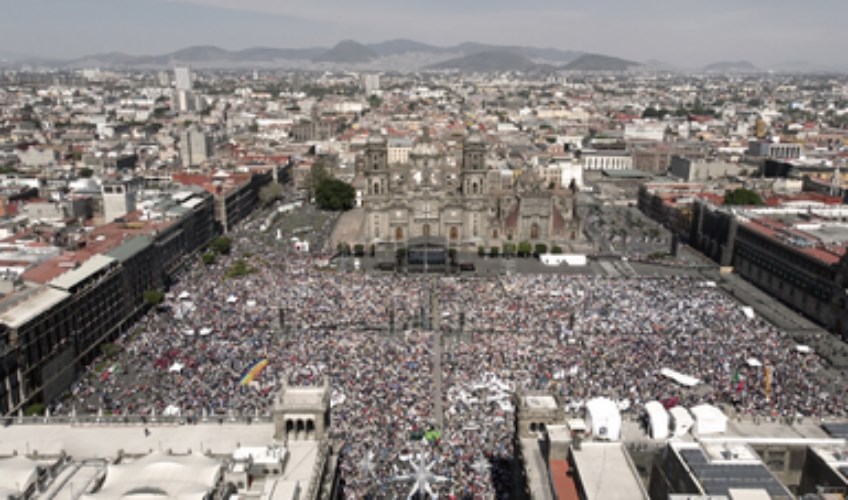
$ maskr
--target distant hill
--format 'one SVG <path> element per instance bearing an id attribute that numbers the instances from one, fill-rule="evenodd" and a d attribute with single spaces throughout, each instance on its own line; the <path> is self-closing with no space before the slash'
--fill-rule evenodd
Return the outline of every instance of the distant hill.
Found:
<path id="1" fill-rule="evenodd" d="M 408 39 L 395 39 L 377 43 L 369 44 L 366 46 L 380 56 L 403 54 L 413 52 L 444 52 L 446 49 Z"/>
<path id="2" fill-rule="evenodd" d="M 504 50 L 494 51 L 478 52 L 427 66 L 426 69 L 443 70 L 456 70 L 462 72 L 478 72 L 482 73 L 489 72 L 522 71 L 529 71 L 543 68 L 543 66 L 535 63 L 526 57 Z"/>
<path id="3" fill-rule="evenodd" d="M 286 49 L 259 47 L 255 47 L 233 53 L 238 60 L 247 61 L 255 61 L 260 62 L 264 61 L 285 60 L 309 60 L 326 52 L 326 48 L 317 47 L 313 48 L 293 49 Z"/>
<path id="4" fill-rule="evenodd" d="M 312 60 L 318 62 L 351 63 L 365 63 L 377 58 L 378 54 L 370 48 L 358 42 L 351 40 L 344 40 L 339 43 L 324 53 L 313 58 Z"/>
<path id="5" fill-rule="evenodd" d="M 749 61 L 725 61 L 713 63 L 703 67 L 703 70 L 707 72 L 737 72 L 752 73 L 762 71 Z"/>
<path id="6" fill-rule="evenodd" d="M 640 63 L 633 61 L 597 54 L 583 54 L 576 59 L 565 65 L 562 69 L 573 71 L 626 71 L 629 69 L 640 66 Z"/>
<path id="7" fill-rule="evenodd" d="M 643 65 L 648 69 L 658 71 L 676 72 L 681 70 L 675 65 L 661 60 L 651 59 L 652 60 L 645 61 Z"/>

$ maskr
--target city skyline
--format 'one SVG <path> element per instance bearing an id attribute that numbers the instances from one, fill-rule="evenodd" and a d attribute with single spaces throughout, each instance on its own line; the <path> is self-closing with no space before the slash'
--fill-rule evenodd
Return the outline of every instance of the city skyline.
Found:
<path id="1" fill-rule="evenodd" d="M 134 2 L 105 2 L 101 0 L 44 0 L 37 2 L 19 2 L 7 7 L 8 14 L 0 23 L 0 57 L 26 56 L 71 59 L 99 53 L 120 52 L 137 55 L 154 55 L 196 45 L 213 45 L 232 50 L 258 46 L 289 48 L 333 45 L 344 38 L 366 43 L 405 38 L 439 46 L 468 42 L 544 47 L 604 54 L 640 61 L 658 60 L 689 69 L 720 61 L 748 60 L 764 69 L 788 62 L 801 62 L 828 68 L 848 68 L 845 52 L 848 44 L 839 32 L 838 20 L 848 13 L 848 4 L 831 0 L 817 0 L 813 6 L 757 0 L 739 6 L 728 0 L 720 0 L 706 5 L 693 1 L 651 0 L 635 5 L 617 0 L 607 0 L 599 4 L 581 0 L 556 5 L 544 0 L 531 0 L 519 6 L 502 0 L 484 3 L 474 0 L 459 3 L 408 1 L 402 6 L 382 0 L 368 0 L 352 5 L 333 0 L 300 3 L 246 0 L 234 5 L 229 0 L 141 0 Z"/>

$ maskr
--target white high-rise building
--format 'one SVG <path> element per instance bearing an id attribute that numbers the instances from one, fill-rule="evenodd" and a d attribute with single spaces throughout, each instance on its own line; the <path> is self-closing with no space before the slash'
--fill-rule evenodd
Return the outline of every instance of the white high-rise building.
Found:
<path id="1" fill-rule="evenodd" d="M 181 163 L 183 167 L 188 167 L 198 165 L 206 162 L 211 155 L 212 150 L 210 137 L 196 128 L 191 128 L 181 134 L 179 143 Z"/>
<path id="2" fill-rule="evenodd" d="M 371 95 L 379 92 L 380 88 L 380 74 L 363 74 L 361 77 L 362 82 L 366 95 Z"/>
<path id="3" fill-rule="evenodd" d="M 104 222 L 108 223 L 133 211 L 136 210 L 136 205 L 137 191 L 135 183 L 129 181 L 119 180 L 117 181 L 108 181 L 103 183 L 102 188 L 103 208 Z"/>
<path id="4" fill-rule="evenodd" d="M 186 67 L 177 67 L 174 69 L 175 83 L 176 89 L 179 91 L 192 91 L 192 74 L 190 68 Z"/>

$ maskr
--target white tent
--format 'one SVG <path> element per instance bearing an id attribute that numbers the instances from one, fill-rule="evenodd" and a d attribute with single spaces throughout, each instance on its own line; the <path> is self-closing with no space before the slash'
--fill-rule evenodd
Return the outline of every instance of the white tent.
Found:
<path id="1" fill-rule="evenodd" d="M 233 295 L 229 295 L 226 300 L 226 302 L 232 304 L 232 303 L 236 303 L 238 301 L 237 297 Z"/>
<path id="2" fill-rule="evenodd" d="M 800 344 L 799 344 L 795 346 L 795 350 L 800 353 L 805 354 L 809 354 L 813 352 L 812 348 L 806 345 Z"/>
<path id="3" fill-rule="evenodd" d="M 669 435 L 669 414 L 663 405 L 658 401 L 650 401 L 645 406 L 649 422 L 649 430 L 650 434 L 653 439 L 666 439 Z"/>
<path id="4" fill-rule="evenodd" d="M 179 416 L 180 414 L 180 408 L 174 405 L 169 405 L 163 410 L 162 415 L 165 416 Z"/>
<path id="5" fill-rule="evenodd" d="M 37 481 L 37 466 L 36 462 L 21 456 L 15 456 L 10 458 L 0 459 L 0 497 L 7 498 L 23 496 L 27 489 Z"/>
<path id="6" fill-rule="evenodd" d="M 184 367 L 184 363 L 174 362 L 169 368 L 169 372 L 174 373 L 181 373 Z"/>
<path id="7" fill-rule="evenodd" d="M 616 441 L 620 439 L 622 422 L 620 413 L 615 402 L 607 398 L 595 398 L 590 400 L 586 404 L 586 421 L 592 435 L 597 439 L 603 439 L 611 441 Z"/>
<path id="8" fill-rule="evenodd" d="M 116 465 L 109 465 L 105 481 L 97 494 L 81 496 L 83 500 L 94 499 L 148 498 L 171 498 L 181 500 L 203 499 L 212 491 L 220 478 L 222 465 L 218 460 L 198 454 L 182 455 L 168 455 L 155 452 L 138 460 Z"/>
<path id="9" fill-rule="evenodd" d="M 742 310 L 747 319 L 752 320 L 755 318 L 755 314 L 753 308 L 749 306 L 744 306 L 743 305 Z"/>
<path id="10" fill-rule="evenodd" d="M 699 379 L 676 371 L 668 368 L 663 368 L 660 370 L 660 374 L 672 380 L 681 385 L 688 387 L 694 387 L 700 383 Z"/>
<path id="11" fill-rule="evenodd" d="M 679 437 L 685 435 L 692 427 L 694 423 L 692 416 L 687 409 L 681 406 L 675 406 L 668 411 L 672 421 L 673 437 Z"/>
<path id="12" fill-rule="evenodd" d="M 762 364 L 758 359 L 754 358 L 748 358 L 746 361 L 747 365 L 751 367 L 762 367 Z"/>
<path id="13" fill-rule="evenodd" d="M 702 404 L 691 408 L 691 412 L 695 420 L 695 424 L 693 428 L 693 433 L 699 436 L 713 434 L 725 433 L 728 419 L 720 409 L 712 405 L 706 404 Z"/>
<path id="14" fill-rule="evenodd" d="M 178 296 L 179 299 L 182 300 L 188 299 L 190 297 L 190 293 L 186 291 L 182 291 Z"/>
<path id="15" fill-rule="evenodd" d="M 199 334 L 202 336 L 207 336 L 212 333 L 212 328 L 208 327 L 204 327 L 199 330 Z"/>

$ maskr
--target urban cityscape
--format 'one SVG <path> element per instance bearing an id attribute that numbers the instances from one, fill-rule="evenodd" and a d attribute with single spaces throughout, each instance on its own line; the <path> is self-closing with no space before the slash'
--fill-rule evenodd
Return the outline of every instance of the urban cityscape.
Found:
<path id="1" fill-rule="evenodd" d="M 848 71 L 799 64 L 768 67 L 738 60 L 686 67 L 587 52 L 479 42 L 439 46 L 403 39 L 368 44 L 349 39 L 324 48 L 227 50 L 209 45 L 144 55 L 105 51 L 77 58 L 0 54 L 0 496 L 5 498 L 492 499 L 683 500 L 844 499 L 848 493 Z"/>

